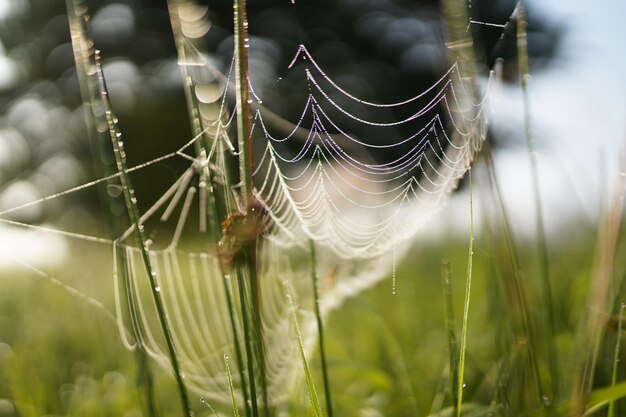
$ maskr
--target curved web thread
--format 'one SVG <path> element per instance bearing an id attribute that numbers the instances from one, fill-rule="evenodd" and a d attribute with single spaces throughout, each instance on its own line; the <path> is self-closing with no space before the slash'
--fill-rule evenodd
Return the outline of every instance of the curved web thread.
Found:
<path id="1" fill-rule="evenodd" d="M 309 237 L 344 258 L 373 258 L 392 251 L 397 244 L 413 237 L 421 225 L 444 205 L 449 195 L 469 167 L 485 136 L 491 86 L 490 80 L 481 102 L 476 103 L 467 94 L 456 63 L 427 90 L 409 99 L 396 103 L 380 104 L 364 101 L 342 89 L 324 72 L 302 44 L 290 67 L 300 60 L 306 64 L 305 74 L 311 88 L 299 121 L 290 134 L 280 137 L 273 136 L 265 122 L 263 108 L 255 112 L 253 138 L 260 133 L 265 139 L 265 148 L 255 170 L 255 196 L 266 206 L 274 227 L 268 238 L 282 246 L 298 246 Z M 372 128 L 378 141 L 358 138 L 344 130 L 337 118 L 346 119 Z M 403 125 L 412 133 L 390 140 L 386 140 L 385 131 Z M 409 116 L 396 120 L 388 120 L 388 108 L 405 110 Z M 371 155 L 380 151 L 394 152 L 390 161 L 376 162 Z M 354 113 L 365 107 L 372 119 L 366 119 Z M 305 128 L 306 137 L 295 138 L 296 130 Z M 287 151 L 285 145 L 292 145 Z"/>

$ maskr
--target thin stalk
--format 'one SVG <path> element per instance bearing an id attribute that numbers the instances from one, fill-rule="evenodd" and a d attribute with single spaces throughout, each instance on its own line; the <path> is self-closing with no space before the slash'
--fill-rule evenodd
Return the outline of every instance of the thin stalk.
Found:
<path id="1" fill-rule="evenodd" d="M 251 118 L 249 93 L 248 88 L 248 56 L 247 52 L 249 45 L 247 30 L 248 25 L 245 0 L 234 0 L 234 29 L 235 51 L 235 85 L 236 89 L 238 149 L 239 153 L 239 168 L 241 191 L 241 207 L 246 213 L 252 205 L 254 199 L 253 190 L 253 151 L 251 133 Z M 255 349 L 258 355 L 262 386 L 265 414 L 268 415 L 267 384 L 264 355 L 264 340 L 260 309 L 260 290 L 257 271 L 257 238 L 244 247 L 244 267 L 248 272 L 250 280 L 252 310 L 251 315 L 251 321 L 255 326 L 253 334 L 255 341 Z"/>
<path id="2" fill-rule="evenodd" d="M 115 243 L 114 248 L 117 254 L 117 258 L 122 265 L 114 272 L 122 275 L 131 324 L 136 345 L 136 357 L 139 373 L 138 380 L 143 380 L 145 389 L 144 395 L 146 399 L 146 403 L 150 416 L 157 416 L 156 407 L 156 402 L 154 397 L 153 380 L 151 372 L 149 370 L 149 365 L 147 353 L 141 331 L 141 327 L 139 321 L 133 288 L 130 282 L 127 266 L 126 251 Z"/>
<path id="3" fill-rule="evenodd" d="M 459 385 L 458 380 L 459 375 L 458 370 L 458 358 L 459 352 L 453 302 L 452 283 L 450 264 L 448 261 L 443 261 L 441 266 L 442 270 L 442 278 L 445 296 L 446 312 L 446 329 L 448 337 L 449 359 L 451 390 L 452 402 L 456 415 L 458 407 L 458 389 Z"/>
<path id="4" fill-rule="evenodd" d="M 228 355 L 225 354 L 224 357 L 225 368 L 227 373 L 227 377 L 228 381 L 234 415 L 235 417 L 239 417 L 239 415 L 236 398 L 232 380 L 232 376 L 231 374 L 229 362 Z"/>
<path id="5" fill-rule="evenodd" d="M 325 348 L 323 323 L 320 310 L 318 281 L 317 268 L 317 263 L 315 245 L 314 240 L 309 241 L 310 250 L 311 272 L 314 299 L 315 311 L 318 329 L 318 339 L 322 369 L 323 380 L 326 399 L 328 416 L 333 417 L 333 411 L 331 394 Z"/>
<path id="6" fill-rule="evenodd" d="M 247 208 L 253 197 L 252 174 L 253 168 L 250 113 L 248 82 L 248 57 L 247 52 L 249 45 L 247 30 L 248 23 L 246 13 L 246 0 L 234 0 L 234 17 L 235 61 L 236 100 L 237 110 L 237 129 L 239 150 L 239 170 L 240 174 L 242 207 Z"/>
<path id="7" fill-rule="evenodd" d="M 323 417 L 319 401 L 306 355 L 299 326 L 295 307 L 293 301 L 292 295 L 293 291 L 289 283 L 285 284 L 287 291 L 287 298 L 294 322 L 301 360 L 304 372 L 305 381 L 312 410 L 312 415 L 315 417 Z"/>
<path id="8" fill-rule="evenodd" d="M 167 0 L 168 7 L 172 29 L 180 63 L 181 73 L 184 83 L 184 92 L 190 120 L 194 136 L 200 135 L 203 130 L 198 111 L 198 103 L 193 92 L 193 81 L 189 75 L 186 64 L 185 39 L 178 13 L 178 6 L 175 0 Z M 241 346 L 237 327 L 230 281 L 220 262 L 220 267 L 223 280 L 223 287 L 226 298 L 235 351 L 235 356 L 238 368 L 246 415 L 250 417 L 250 406 Z M 207 214 L 209 227 L 214 242 L 218 242 L 222 239 L 221 222 L 216 199 L 216 185 L 208 168 L 202 167 L 201 178 L 206 182 L 207 196 L 201 195 L 200 198 L 206 198 Z M 206 161 L 206 150 L 199 140 L 195 144 L 197 154 L 203 163 L 211 161 Z M 219 137 L 211 137 L 212 141 L 219 141 Z"/>
<path id="9" fill-rule="evenodd" d="M 83 2 L 79 0 L 66 0 L 71 37 L 73 50 L 83 105 L 85 106 L 85 116 L 92 153 L 96 156 L 94 166 L 98 178 L 109 177 L 115 172 L 115 164 L 107 143 L 109 139 L 107 133 L 98 129 L 98 120 L 105 123 L 104 114 L 96 114 L 96 108 L 102 107 L 97 82 L 97 76 L 88 71 L 88 67 L 93 63 L 93 43 L 88 40 L 88 31 L 85 14 L 86 8 Z M 135 352 L 138 373 L 137 380 L 145 382 L 137 387 L 142 391 L 145 398 L 147 412 L 149 417 L 157 417 L 156 404 L 153 386 L 153 380 L 147 353 L 143 344 L 139 340 L 139 334 L 135 331 L 135 338 L 137 342 L 137 348 Z M 105 186 L 99 186 L 100 199 L 108 206 L 108 212 L 113 234 L 116 238 L 122 233 L 124 227 L 121 223 L 121 217 L 115 214 L 117 206 L 123 205 L 120 197 L 114 197 L 108 194 Z M 114 178 L 107 180 L 107 184 L 114 184 Z"/>
<path id="10" fill-rule="evenodd" d="M 127 171 L 126 156 L 121 138 L 117 125 L 117 120 L 112 111 L 98 53 L 96 50 L 96 65 L 100 89 L 103 101 L 115 157 L 117 170 L 120 174 L 120 179 L 130 222 L 134 227 L 134 235 L 142 256 L 143 263 L 148 275 L 151 291 L 166 344 L 169 357 L 179 393 L 184 417 L 191 417 L 192 415 L 187 392 L 175 349 L 170 328 L 163 303 L 155 272 L 146 245 L 146 238 L 140 220 L 140 216 L 134 189 L 129 175 Z"/>
<path id="11" fill-rule="evenodd" d="M 145 406 L 147 409 L 149 417 L 157 417 L 158 413 L 156 407 L 156 402 L 154 386 L 154 379 L 151 371 L 150 370 L 150 362 L 144 347 L 136 350 L 136 361 L 137 361 L 140 386 L 144 387 L 143 391 L 144 395 Z"/>
<path id="12" fill-rule="evenodd" d="M 526 142 L 530 160 L 534 200 L 534 207 L 536 218 L 536 228 L 537 246 L 539 258 L 541 286 L 547 312 L 546 323 L 548 334 L 546 338 L 548 359 L 551 376 L 553 395 L 558 393 L 559 372 L 558 365 L 558 359 L 554 342 L 556 334 L 554 307 L 550 277 L 549 259 L 540 192 L 538 167 L 532 123 L 528 84 L 530 78 L 529 69 L 529 59 L 527 43 L 527 23 L 525 11 L 520 0 L 516 7 L 517 27 L 517 41 L 518 63 L 523 99 Z"/>
<path id="13" fill-rule="evenodd" d="M 583 327 L 578 336 L 576 354 L 578 355 L 571 400 L 572 406 L 571 416 L 582 416 L 585 411 L 585 403 L 593 385 L 593 379 L 598 353 L 602 339 L 605 320 L 609 312 L 609 307 L 614 303 L 610 288 L 614 282 L 616 252 L 619 239 L 626 188 L 626 177 L 619 174 L 612 203 L 601 224 L 598 242 L 597 256 L 594 274 L 590 287 Z M 621 173 L 625 171 L 622 165 Z"/>
<path id="14" fill-rule="evenodd" d="M 491 154 L 491 150 L 487 143 L 484 154 L 487 167 L 491 196 L 496 212 L 495 219 L 497 223 L 492 231 L 500 236 L 493 236 L 495 257 L 502 276 L 506 298 L 509 305 L 510 316 L 512 320 L 514 341 L 518 349 L 523 350 L 526 362 L 521 371 L 530 373 L 529 377 L 521 378 L 523 389 L 522 397 L 525 410 L 535 409 L 542 406 L 542 396 L 543 392 L 538 364 L 535 356 L 536 336 L 532 322 L 527 297 L 527 292 L 520 263 L 517 249 L 514 243 L 508 215 L 505 207 Z"/>
<path id="15" fill-rule="evenodd" d="M 246 248 L 244 258 L 244 264 L 249 274 L 250 288 L 250 315 L 252 327 L 250 332 L 254 342 L 254 347 L 258 360 L 261 383 L 264 412 L 265 416 L 269 416 L 267 389 L 267 376 L 265 366 L 265 356 L 264 335 L 261 314 L 261 301 L 259 281 L 257 273 L 256 252 L 256 248 Z"/>
<path id="16" fill-rule="evenodd" d="M 244 343 L 247 360 L 247 367 L 250 384 L 250 390 L 252 414 L 253 417 L 259 417 L 257 399 L 254 366 L 254 360 L 249 319 L 248 316 L 248 311 L 245 282 L 242 269 L 238 267 L 236 271 L 238 283 L 239 297 L 241 305 L 242 318 L 244 338 Z"/>
<path id="17" fill-rule="evenodd" d="M 226 294 L 227 305 L 229 312 L 231 326 L 233 333 L 236 355 L 237 364 L 239 371 L 241 382 L 241 387 L 246 415 L 250 416 L 251 411 L 250 409 L 248 389 L 245 375 L 245 371 L 242 352 L 241 351 L 241 343 L 238 335 L 235 316 L 233 298 L 230 288 L 229 283 L 230 278 L 224 277 L 223 281 L 224 283 L 224 290 Z"/>
<path id="18" fill-rule="evenodd" d="M 617 384 L 618 369 L 620 345 L 622 334 L 624 309 L 626 305 L 622 303 L 620 307 L 618 319 L 618 324 L 617 328 L 616 341 L 614 353 L 612 374 L 611 379 L 611 386 L 613 387 Z M 608 412 L 607 417 L 615 417 L 615 402 L 613 399 L 609 404 Z"/>
<path id="19" fill-rule="evenodd" d="M 460 417 L 463 398 L 464 378 L 467 340 L 468 319 L 472 284 L 473 255 L 474 235 L 473 210 L 473 196 L 472 189 L 471 170 L 468 171 L 469 189 L 470 223 L 470 239 L 468 253 L 468 259 L 466 285 L 461 334 L 460 349 L 458 366 L 457 397 L 455 417 Z"/>

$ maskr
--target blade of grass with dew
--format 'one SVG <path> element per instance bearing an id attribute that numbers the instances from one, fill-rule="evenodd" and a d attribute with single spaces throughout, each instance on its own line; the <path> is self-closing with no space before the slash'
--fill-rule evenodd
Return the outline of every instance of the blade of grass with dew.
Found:
<path id="1" fill-rule="evenodd" d="M 527 24 L 525 10 L 520 0 L 514 13 L 517 19 L 517 50 L 518 64 L 523 100 L 526 143 L 530 161 L 536 224 L 535 223 L 540 272 L 540 279 L 545 308 L 545 316 L 544 321 L 547 332 L 545 339 L 547 346 L 547 359 L 550 371 L 550 376 L 553 398 L 559 391 L 559 376 L 558 361 L 555 343 L 556 331 L 550 271 L 548 250 L 544 222 L 540 189 L 538 167 L 533 130 L 529 94 L 528 82 L 530 78 L 529 69 L 529 60 L 527 40 Z"/>
<path id="2" fill-rule="evenodd" d="M 472 283 L 473 254 L 474 236 L 473 209 L 473 202 L 471 174 L 471 170 L 468 170 L 469 192 L 470 226 L 470 239 L 468 253 L 468 259 L 466 283 L 461 333 L 461 337 L 459 349 L 457 392 L 456 413 L 456 417 L 460 417 L 461 413 L 461 408 L 463 400 L 463 389 L 465 385 L 464 381 L 465 363 L 466 357 L 468 321 Z"/>
<path id="3" fill-rule="evenodd" d="M 449 261 L 443 261 L 441 265 L 441 272 L 444 291 L 444 298 L 446 309 L 446 320 L 445 320 L 448 343 L 449 355 L 449 369 L 451 388 L 451 395 L 452 403 L 455 409 L 455 413 L 458 406 L 458 390 L 459 386 L 458 379 L 459 375 L 458 370 L 459 350 L 456 329 L 456 325 L 453 302 L 452 279 L 450 265 Z"/>
<path id="4" fill-rule="evenodd" d="M 239 413 L 237 405 L 236 397 L 235 392 L 233 385 L 232 377 L 229 362 L 228 355 L 224 354 L 224 362 L 228 381 L 234 415 L 235 417 L 239 417 Z"/>
<path id="5" fill-rule="evenodd" d="M 333 417 L 333 410 L 330 386 L 324 341 L 324 331 L 319 302 L 319 287 L 317 272 L 317 263 L 315 245 L 314 240 L 309 240 L 310 251 L 311 273 L 313 291 L 315 312 L 318 330 L 318 339 L 322 369 L 324 388 L 326 399 L 328 416 Z"/>
<path id="6" fill-rule="evenodd" d="M 151 291 L 166 344 L 170 361 L 178 389 L 184 417 L 192 417 L 187 391 L 183 379 L 183 375 L 179 363 L 165 311 L 156 276 L 146 245 L 146 238 L 142 226 L 139 221 L 140 217 L 134 190 L 130 177 L 127 171 L 126 157 L 120 133 L 117 126 L 117 120 L 112 111 L 109 99 L 104 76 L 101 65 L 98 51 L 96 51 L 96 68 L 106 116 L 116 161 L 117 170 L 120 174 L 120 179 L 130 221 L 134 228 L 134 233 L 149 280 Z"/>
<path id="7" fill-rule="evenodd" d="M 250 102 L 248 87 L 248 57 L 247 53 L 249 45 L 247 30 L 248 24 L 245 0 L 234 0 L 234 30 L 235 52 L 235 79 L 237 112 L 236 113 L 239 154 L 239 166 L 241 190 L 240 194 L 242 205 L 241 209 L 247 214 L 253 204 L 254 199 L 252 174 L 253 170 L 253 155 Z M 251 292 L 251 309 L 250 318 L 253 325 L 250 329 L 255 351 L 258 357 L 260 377 L 262 385 L 263 405 L 266 416 L 268 415 L 267 382 L 264 353 L 264 338 L 260 308 L 261 297 L 257 271 L 257 236 L 253 241 L 245 246 L 243 255 L 244 267 L 249 275 Z"/>
<path id="8" fill-rule="evenodd" d="M 83 104 L 86 108 L 85 115 L 92 152 L 96 156 L 94 165 L 98 178 L 111 177 L 107 182 L 107 186 L 98 186 L 101 199 L 107 206 L 113 236 L 118 236 L 124 231 L 120 216 L 115 214 L 118 206 L 123 206 L 123 196 L 116 197 L 107 192 L 106 187 L 116 183 L 112 176 L 116 171 L 114 161 L 106 163 L 110 159 L 110 146 L 107 146 L 109 140 L 106 130 L 95 128 L 100 124 L 107 124 L 105 113 L 97 114 L 97 108 L 103 108 L 99 87 L 98 77 L 97 73 L 88 69 L 94 65 L 94 59 L 93 42 L 89 40 L 88 35 L 86 6 L 81 0 L 66 0 L 73 52 Z M 134 357 L 136 361 L 138 374 L 137 379 L 138 388 L 143 394 L 146 410 L 149 417 L 158 417 L 154 389 L 153 378 L 147 353 L 139 334 L 133 326 L 134 337 L 137 344 Z"/>

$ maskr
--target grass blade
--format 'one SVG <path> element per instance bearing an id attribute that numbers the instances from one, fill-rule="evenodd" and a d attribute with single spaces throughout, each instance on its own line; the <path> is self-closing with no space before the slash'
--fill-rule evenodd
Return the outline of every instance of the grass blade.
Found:
<path id="1" fill-rule="evenodd" d="M 530 160 L 536 224 L 535 223 L 542 292 L 544 297 L 546 334 L 548 361 L 551 376 L 552 396 L 556 395 L 559 391 L 558 382 L 559 376 L 558 361 L 555 344 L 556 331 L 550 273 L 549 259 L 539 183 L 539 176 L 534 134 L 533 133 L 528 84 L 530 78 L 529 69 L 529 58 L 527 44 L 527 24 L 525 11 L 520 0 L 514 13 L 517 19 L 517 41 L 518 63 L 523 99 L 525 131 L 528 152 Z"/>
<path id="2" fill-rule="evenodd" d="M 471 171 L 468 171 L 469 189 L 470 223 L 470 238 L 468 254 L 467 276 L 466 280 L 465 295 L 463 313 L 460 344 L 459 349 L 458 372 L 457 391 L 456 416 L 460 417 L 463 398 L 464 379 L 467 339 L 468 321 L 470 302 L 472 283 L 473 255 L 474 235 L 473 210 L 473 199 L 472 190 Z"/>
<path id="3" fill-rule="evenodd" d="M 620 307 L 618 318 L 618 323 L 616 335 L 616 341 L 614 353 L 612 374 L 611 377 L 611 386 L 613 387 L 617 384 L 618 369 L 620 345 L 622 335 L 623 325 L 623 319 L 624 309 L 626 305 L 622 303 Z M 607 417 L 614 417 L 615 413 L 615 401 L 610 401 Z"/>
<path id="4" fill-rule="evenodd" d="M 448 341 L 449 355 L 449 368 L 451 387 L 452 404 L 457 414 L 459 387 L 458 379 L 459 375 L 458 368 L 459 351 L 453 302 L 452 281 L 450 266 L 449 261 L 443 261 L 441 266 L 442 270 L 442 278 L 445 296 L 444 300 L 446 307 L 446 329 Z"/>
<path id="5" fill-rule="evenodd" d="M 137 201 L 130 177 L 127 171 L 126 158 L 120 131 L 117 126 L 117 120 L 112 111 L 104 76 L 100 62 L 98 51 L 96 51 L 96 66 L 101 93 L 115 157 L 117 169 L 120 174 L 120 179 L 129 218 L 134 228 L 135 239 L 138 245 L 147 274 L 160 325 L 164 335 L 170 361 L 178 389 L 184 416 L 191 417 L 192 415 L 187 392 L 176 352 L 158 284 L 156 274 L 153 268 L 146 244 L 146 238 L 141 224 Z"/>
<path id="6" fill-rule="evenodd" d="M 315 311 L 318 329 L 318 338 L 323 378 L 327 407 L 328 416 L 333 417 L 333 411 L 331 393 L 325 349 L 324 340 L 324 332 L 319 303 L 319 294 L 317 270 L 317 263 L 315 245 L 311 239 L 309 242 L 311 262 L 311 273 L 313 288 L 314 301 Z"/>
<path id="7" fill-rule="evenodd" d="M 294 305 L 291 293 L 291 288 L 289 287 L 289 283 L 286 283 L 287 291 L 286 297 L 287 297 L 292 314 L 294 322 L 301 360 L 305 376 L 305 381 L 310 402 L 312 409 L 312 413 L 314 417 L 323 417 L 323 415 L 313 380 L 309 365 L 308 364 L 296 313 L 296 309 Z"/>
<path id="8" fill-rule="evenodd" d="M 231 374 L 229 362 L 228 355 L 224 354 L 224 361 L 227 374 L 228 384 L 229 382 L 229 388 L 231 396 L 232 404 L 234 415 L 235 417 L 239 417 L 239 415 L 236 398 L 232 380 L 232 376 Z"/>

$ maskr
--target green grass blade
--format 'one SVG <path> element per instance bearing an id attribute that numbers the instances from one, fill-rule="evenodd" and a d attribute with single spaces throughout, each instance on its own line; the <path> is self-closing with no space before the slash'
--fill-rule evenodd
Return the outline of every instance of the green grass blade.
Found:
<path id="1" fill-rule="evenodd" d="M 151 291 L 166 344 L 169 357 L 179 393 L 184 416 L 188 417 L 192 415 L 187 392 L 173 341 L 169 323 L 165 311 L 155 272 L 153 268 L 146 244 L 146 238 L 141 223 L 137 201 L 130 177 L 127 171 L 126 157 L 120 132 L 117 125 L 117 119 L 113 114 L 98 53 L 96 51 L 96 67 L 98 75 L 99 84 L 116 162 L 117 169 L 120 174 L 120 179 L 129 218 L 134 230 L 135 239 L 138 245 L 149 280 Z"/>
<path id="2" fill-rule="evenodd" d="M 598 354 L 604 334 L 606 319 L 614 304 L 614 296 L 611 292 L 615 285 L 615 264 L 621 230 L 624 199 L 626 192 L 626 178 L 618 173 L 615 190 L 611 204 L 603 217 L 600 227 L 593 277 L 588 292 L 587 309 L 582 328 L 578 335 L 577 345 L 575 351 L 577 356 L 571 400 L 574 407 L 572 415 L 579 416 L 583 414 L 586 397 L 593 387 L 593 381 Z M 623 167 L 619 167 L 623 173 Z"/>
<path id="3" fill-rule="evenodd" d="M 224 361 L 227 374 L 227 376 L 231 398 L 234 415 L 235 417 L 239 417 L 239 413 L 237 405 L 236 397 L 235 392 L 233 385 L 232 377 L 229 362 L 228 355 L 224 354 Z"/>
<path id="4" fill-rule="evenodd" d="M 625 304 L 621 304 L 619 312 L 615 346 L 613 362 L 613 366 L 611 378 L 611 386 L 613 387 L 617 384 L 618 370 L 619 359 L 620 345 L 622 335 L 623 325 L 623 319 L 624 309 L 626 306 Z M 614 417 L 615 413 L 615 401 L 610 401 L 607 417 Z"/>
<path id="5" fill-rule="evenodd" d="M 246 361 L 250 388 L 251 406 L 252 417 L 259 417 L 256 387 L 254 364 L 254 356 L 253 352 L 254 348 L 252 338 L 251 320 L 249 317 L 249 302 L 246 293 L 247 291 L 244 276 L 244 271 L 239 266 L 236 270 L 239 296 L 241 307 L 244 339 L 244 343 L 246 354 Z"/>
<path id="6" fill-rule="evenodd" d="M 240 160 L 239 161 L 240 180 L 242 187 L 241 197 L 244 209 L 248 206 L 253 197 L 252 173 L 253 169 L 251 133 L 250 117 L 251 119 L 248 85 L 248 56 L 247 56 L 248 44 L 247 25 L 246 0 L 234 0 L 234 28 L 235 50 L 236 97 L 237 111 L 237 128 Z"/>
<path id="7" fill-rule="evenodd" d="M 473 209 L 473 197 L 472 190 L 471 171 L 468 171 L 469 189 L 470 223 L 470 239 L 468 253 L 468 258 L 467 273 L 464 304 L 459 352 L 457 389 L 456 416 L 460 417 L 463 400 L 464 377 L 468 331 L 468 320 L 471 294 L 472 282 L 473 256 L 474 236 Z"/>
<path id="8" fill-rule="evenodd" d="M 516 8 L 517 28 L 517 51 L 519 72 L 523 99 L 525 131 L 527 147 L 530 160 L 536 224 L 535 223 L 540 272 L 540 280 L 545 308 L 545 325 L 547 332 L 545 339 L 547 344 L 547 359 L 551 375 L 552 397 L 559 392 L 559 377 L 558 360 L 555 343 L 556 331 L 552 290 L 550 275 L 550 267 L 546 235 L 545 230 L 539 181 L 539 175 L 535 140 L 533 132 L 528 83 L 530 78 L 529 69 L 529 59 L 527 43 L 527 24 L 525 11 L 520 0 Z"/>
<path id="9" fill-rule="evenodd" d="M 292 299 L 290 286 L 288 287 L 287 297 L 292 313 L 299 349 L 300 356 L 304 372 L 306 386 L 312 409 L 312 413 L 314 417 L 323 417 L 323 415 L 311 373 L 306 356 L 299 326 L 295 307 Z"/>
<path id="10" fill-rule="evenodd" d="M 322 369 L 328 416 L 333 417 L 333 410 L 331 393 L 326 356 L 324 340 L 324 331 L 319 302 L 319 287 L 317 272 L 317 263 L 315 245 L 314 241 L 310 239 L 309 244 L 310 248 L 311 274 L 313 290 L 315 311 L 318 329 L 318 339 Z"/>
<path id="11" fill-rule="evenodd" d="M 449 352 L 449 368 L 451 387 L 452 404 L 455 409 L 455 414 L 458 407 L 458 390 L 459 386 L 458 379 L 459 375 L 458 370 L 459 351 L 453 302 L 452 279 L 449 261 L 443 261 L 441 266 L 442 270 L 442 277 L 444 292 L 444 300 L 446 308 L 446 328 Z"/>

